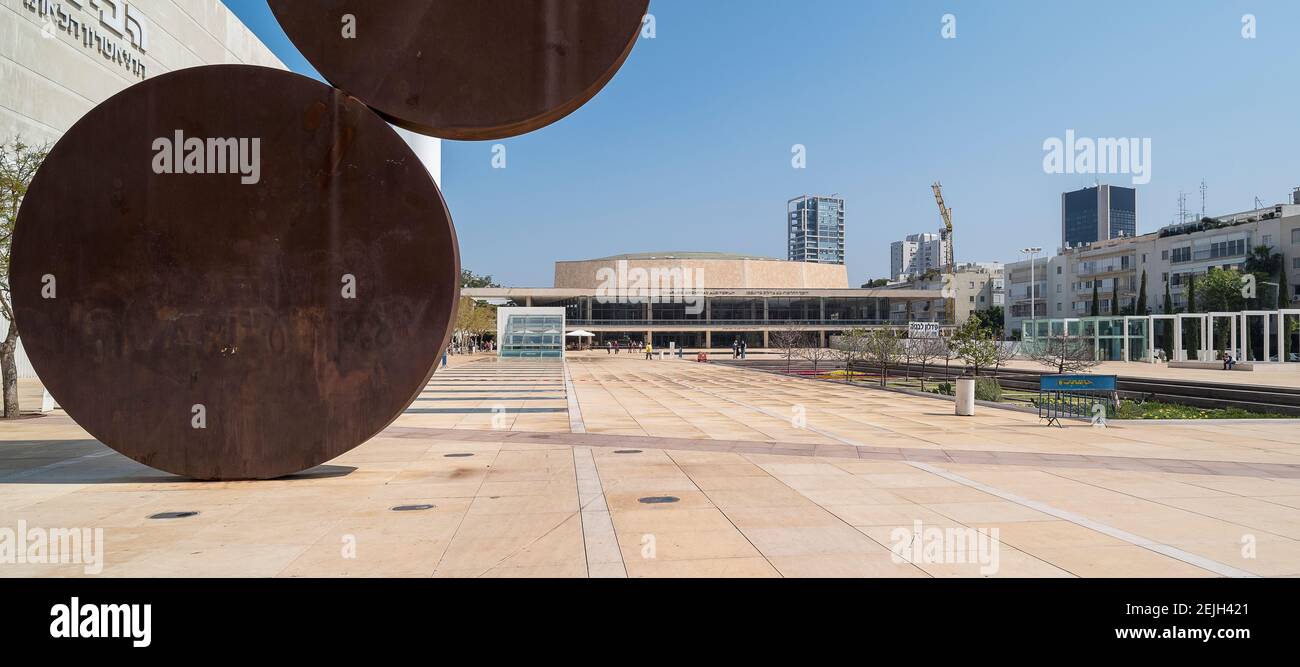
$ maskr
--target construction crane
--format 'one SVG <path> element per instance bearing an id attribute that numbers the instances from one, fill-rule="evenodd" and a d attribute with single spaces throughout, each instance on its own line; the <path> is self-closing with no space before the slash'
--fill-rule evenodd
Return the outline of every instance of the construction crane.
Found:
<path id="1" fill-rule="evenodd" d="M 953 319 L 953 324 L 957 324 L 955 289 L 956 281 L 953 242 L 953 227 L 951 211 L 946 205 L 942 193 L 942 186 L 940 182 L 935 182 L 932 186 L 933 193 L 944 223 L 944 227 L 941 236 L 943 242 L 944 262 L 943 271 L 946 276 L 945 285 L 945 310 Z"/>

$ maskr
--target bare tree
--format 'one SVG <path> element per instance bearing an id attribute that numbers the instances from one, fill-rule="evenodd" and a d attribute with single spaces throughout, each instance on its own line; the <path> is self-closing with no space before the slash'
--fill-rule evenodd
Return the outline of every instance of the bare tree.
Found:
<path id="1" fill-rule="evenodd" d="M 20 138 L 0 145 L 0 313 L 8 322 L 8 330 L 0 346 L 0 381 L 3 385 L 3 418 L 17 418 L 21 412 L 18 399 L 16 352 L 19 334 L 13 314 L 9 275 L 13 233 L 19 209 L 31 181 L 48 153 L 48 146 L 30 146 Z"/>
<path id="2" fill-rule="evenodd" d="M 836 359 L 840 357 L 840 351 L 836 349 L 821 346 L 819 338 L 812 336 L 807 336 L 805 339 L 805 345 L 796 351 L 798 357 L 812 363 L 814 374 L 817 374 L 822 363 Z"/>
<path id="3" fill-rule="evenodd" d="M 910 379 L 910 366 L 916 359 L 915 343 L 922 339 L 900 338 L 900 356 L 903 362 L 904 379 Z"/>
<path id="4" fill-rule="evenodd" d="M 787 374 L 791 374 L 791 360 L 798 355 L 798 351 L 807 345 L 807 334 L 791 327 L 785 327 L 769 332 L 769 346 L 778 349 L 787 362 Z"/>
<path id="5" fill-rule="evenodd" d="M 868 334 L 867 330 L 860 328 L 855 328 L 842 333 L 835 342 L 834 347 L 839 350 L 841 357 L 845 360 L 846 378 L 846 383 L 852 383 L 855 372 L 854 364 L 865 361 L 864 340 Z"/>
<path id="6" fill-rule="evenodd" d="M 862 341 L 862 345 L 864 357 L 874 366 L 878 368 L 880 373 L 880 386 L 887 387 L 887 377 L 889 365 L 895 362 L 902 352 L 903 342 L 898 332 L 889 328 L 878 328 L 872 330 L 865 335 Z"/>
<path id="7" fill-rule="evenodd" d="M 1054 369 L 1058 374 L 1077 373 L 1094 367 L 1101 363 L 1095 358 L 1092 341 L 1088 338 L 1080 336 L 1057 335 L 1039 339 L 1027 348 L 1028 356 L 1036 362 Z"/>
<path id="8" fill-rule="evenodd" d="M 949 358 L 950 353 L 948 343 L 942 337 L 917 339 L 911 342 L 913 345 L 912 356 L 920 365 L 920 385 L 921 391 L 925 391 L 926 369 L 931 362 L 940 358 Z"/>
<path id="9" fill-rule="evenodd" d="M 1006 364 L 1015 359 L 1017 355 L 1017 349 L 1015 344 L 1011 342 L 994 340 L 995 349 L 994 366 L 995 373 L 1000 371 L 1001 366 Z"/>
<path id="10" fill-rule="evenodd" d="M 941 351 L 941 355 L 945 363 L 945 376 L 950 376 L 950 365 L 951 361 L 959 358 L 956 347 L 951 338 L 942 338 L 937 340 L 942 341 L 943 347 Z"/>

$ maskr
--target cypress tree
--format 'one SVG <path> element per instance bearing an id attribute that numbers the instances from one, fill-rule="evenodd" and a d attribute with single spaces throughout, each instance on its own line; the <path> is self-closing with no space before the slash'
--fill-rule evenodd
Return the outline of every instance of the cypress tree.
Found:
<path id="1" fill-rule="evenodd" d="M 1114 278 L 1110 311 L 1111 316 L 1119 315 L 1120 311 L 1119 306 L 1118 282 L 1118 278 Z"/>
<path id="2" fill-rule="evenodd" d="M 1165 282 L 1164 307 L 1164 314 L 1173 314 L 1174 310 L 1170 287 L 1169 281 L 1167 279 Z"/>
<path id="3" fill-rule="evenodd" d="M 1099 281 L 1095 280 L 1093 282 L 1093 290 L 1090 314 L 1093 317 L 1100 316 L 1100 305 L 1098 289 L 1098 285 Z"/>
<path id="4" fill-rule="evenodd" d="M 1277 301 L 1276 306 L 1278 310 L 1288 307 L 1290 299 L 1287 293 L 1289 289 L 1285 265 L 1285 261 L 1279 264 L 1279 274 L 1277 292 Z"/>
<path id="5" fill-rule="evenodd" d="M 1147 299 L 1146 295 L 1147 289 L 1147 271 L 1144 269 L 1141 276 L 1140 287 L 1135 308 L 1134 315 L 1142 316 L 1147 314 Z"/>

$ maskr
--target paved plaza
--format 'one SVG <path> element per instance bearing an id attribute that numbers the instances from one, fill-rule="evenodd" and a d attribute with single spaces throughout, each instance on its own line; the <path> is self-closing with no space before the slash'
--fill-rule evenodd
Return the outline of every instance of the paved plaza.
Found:
<path id="1" fill-rule="evenodd" d="M 1034 414 L 982 407 L 976 417 L 956 418 L 951 401 L 681 360 L 652 361 L 601 352 L 572 354 L 567 361 L 498 361 L 490 356 L 452 357 L 408 411 L 376 438 L 330 463 L 289 478 L 259 482 L 194 482 L 152 470 L 101 446 L 62 413 L 0 424 L 0 527 L 103 528 L 103 576 L 768 577 L 1231 577 L 1300 575 L 1300 427 L 1273 421 L 1043 426 Z M 919 529 L 998 536 L 996 569 L 970 559 L 898 557 L 901 536 L 921 540 Z M 83 564 L 0 564 L 0 576 L 84 576 Z M 165 512 L 199 512 L 186 518 L 150 519 Z"/>

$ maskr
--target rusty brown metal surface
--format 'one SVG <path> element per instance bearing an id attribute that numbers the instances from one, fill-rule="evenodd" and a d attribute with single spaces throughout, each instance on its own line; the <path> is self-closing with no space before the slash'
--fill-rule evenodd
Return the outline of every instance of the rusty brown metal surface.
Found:
<path id="1" fill-rule="evenodd" d="M 459 285 L 459 257 L 450 215 L 429 173 L 391 127 L 360 102 L 316 81 L 286 72 L 247 66 L 212 66 L 167 73 L 129 88 L 95 108 L 60 139 L 36 177 L 22 206 L 14 238 L 11 281 L 19 331 L 35 370 L 63 409 L 93 436 L 126 456 L 159 469 L 200 479 L 270 478 L 300 471 L 334 458 L 373 436 L 404 411 L 427 382 L 450 333 Z M 183 139 L 204 141 L 203 159 L 184 149 L 179 165 L 210 173 L 165 173 L 163 138 L 175 142 L 178 131 Z M 222 150 L 235 158 L 260 157 L 260 170 L 224 168 L 215 159 Z M 249 139 L 241 149 L 207 142 L 221 138 Z"/>
<path id="2" fill-rule="evenodd" d="M 300 51 L 328 81 L 363 100 L 395 124 L 423 134 L 458 140 L 491 140 L 519 135 L 551 124 L 576 110 L 599 92 L 623 64 L 637 40 L 650 0 L 391 0 L 360 2 L 353 0 L 270 0 L 269 4 L 281 26 Z"/>

